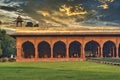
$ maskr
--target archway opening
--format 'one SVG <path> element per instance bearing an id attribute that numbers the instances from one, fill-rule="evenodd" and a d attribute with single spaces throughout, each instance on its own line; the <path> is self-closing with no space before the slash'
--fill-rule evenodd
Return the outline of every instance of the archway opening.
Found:
<path id="1" fill-rule="evenodd" d="M 53 57 L 56 58 L 62 58 L 66 57 L 66 46 L 64 42 L 59 41 L 55 43 L 53 49 Z"/>
<path id="2" fill-rule="evenodd" d="M 116 48 L 115 44 L 111 41 L 108 41 L 104 43 L 103 48 L 103 57 L 116 57 Z"/>
<path id="3" fill-rule="evenodd" d="M 49 43 L 48 43 L 44 41 L 40 43 L 39 42 L 38 49 L 38 57 L 41 58 L 50 58 L 51 56 L 51 49 Z"/>
<path id="4" fill-rule="evenodd" d="M 100 45 L 95 41 L 91 41 L 87 43 L 86 42 L 85 51 L 85 56 L 89 58 L 90 57 L 100 57 Z"/>
<path id="5" fill-rule="evenodd" d="M 81 44 L 79 42 L 75 41 L 71 43 L 69 47 L 69 57 L 72 58 L 79 58 L 81 55 Z"/>
<path id="6" fill-rule="evenodd" d="M 24 59 L 25 58 L 34 58 L 35 56 L 35 48 L 33 44 L 34 43 L 32 43 L 28 41 L 22 44 Z"/>

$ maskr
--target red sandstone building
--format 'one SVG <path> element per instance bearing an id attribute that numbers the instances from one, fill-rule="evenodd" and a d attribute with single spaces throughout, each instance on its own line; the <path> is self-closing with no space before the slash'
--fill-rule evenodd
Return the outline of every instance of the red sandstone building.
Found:
<path id="1" fill-rule="evenodd" d="M 75 32 L 55 32 L 48 32 L 44 33 L 17 33 L 12 36 L 15 36 L 16 38 L 17 58 L 17 61 L 61 61 L 78 60 L 84 60 L 89 57 L 100 57 L 98 58 L 108 57 L 119 58 L 120 56 L 120 33 L 118 32 L 111 33 L 111 32 Z"/>

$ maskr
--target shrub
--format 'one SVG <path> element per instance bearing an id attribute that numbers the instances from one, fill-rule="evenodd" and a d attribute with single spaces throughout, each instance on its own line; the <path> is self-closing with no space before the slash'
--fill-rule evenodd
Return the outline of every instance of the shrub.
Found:
<path id="1" fill-rule="evenodd" d="M 10 63 L 11 62 L 15 62 L 17 60 L 13 58 L 9 58 Z"/>
<path id="2" fill-rule="evenodd" d="M 8 62 L 9 60 L 9 58 L 5 57 L 3 58 L 1 58 L 1 62 Z"/>

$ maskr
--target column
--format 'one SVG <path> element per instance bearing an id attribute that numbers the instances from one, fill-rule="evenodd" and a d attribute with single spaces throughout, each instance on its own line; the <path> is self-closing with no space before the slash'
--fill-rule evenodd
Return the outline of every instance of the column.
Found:
<path id="1" fill-rule="evenodd" d="M 37 60 L 38 56 L 38 48 L 36 44 L 35 46 L 35 57 Z"/>
<path id="2" fill-rule="evenodd" d="M 51 45 L 51 58 L 53 58 L 53 45 Z"/>
<path id="3" fill-rule="evenodd" d="M 101 54 L 100 57 L 103 58 L 103 46 L 101 46 L 100 49 Z"/>
<path id="4" fill-rule="evenodd" d="M 22 51 L 23 50 L 19 47 L 17 47 L 17 58 L 15 58 L 19 61 L 22 57 L 21 53 Z"/>
<path id="5" fill-rule="evenodd" d="M 81 49 L 81 56 L 84 60 L 85 57 L 85 54 L 84 47 L 82 44 Z"/>
<path id="6" fill-rule="evenodd" d="M 116 58 L 119 58 L 119 45 L 117 45 L 116 48 Z"/>
<path id="7" fill-rule="evenodd" d="M 66 58 L 69 58 L 69 47 L 67 43 L 66 48 Z"/>
<path id="8" fill-rule="evenodd" d="M 79 53 L 80 57 L 78 56 L 80 59 L 82 56 L 82 49 L 80 45 L 80 55 Z"/>
<path id="9" fill-rule="evenodd" d="M 80 58 L 84 57 L 83 56 L 83 49 L 81 45 L 80 49 L 81 47 L 80 51 L 81 49 L 80 56 L 81 54 Z"/>
<path id="10" fill-rule="evenodd" d="M 100 57 L 100 47 L 98 45 L 97 50 L 97 57 Z"/>
<path id="11" fill-rule="evenodd" d="M 115 57 L 115 53 L 114 46 L 112 48 L 112 57 Z"/>
<path id="12" fill-rule="evenodd" d="M 21 56 L 23 59 L 24 55 L 23 48 L 21 48 Z"/>

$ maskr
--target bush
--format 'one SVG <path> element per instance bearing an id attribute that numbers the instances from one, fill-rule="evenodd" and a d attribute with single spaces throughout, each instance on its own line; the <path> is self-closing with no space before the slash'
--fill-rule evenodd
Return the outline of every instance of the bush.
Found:
<path id="1" fill-rule="evenodd" d="M 9 58 L 10 63 L 11 62 L 15 62 L 17 60 L 13 58 Z"/>
<path id="2" fill-rule="evenodd" d="M 26 27 L 33 27 L 33 23 L 31 22 L 27 22 Z"/>
<path id="3" fill-rule="evenodd" d="M 2 49 L 0 49 L 0 57 L 2 54 Z"/>
<path id="4" fill-rule="evenodd" d="M 35 24 L 34 27 L 39 27 L 39 24 Z"/>
<path id="5" fill-rule="evenodd" d="M 6 58 L 1 58 L 0 62 L 1 61 L 2 62 L 8 62 L 9 60 L 9 58 L 5 57 Z"/>

